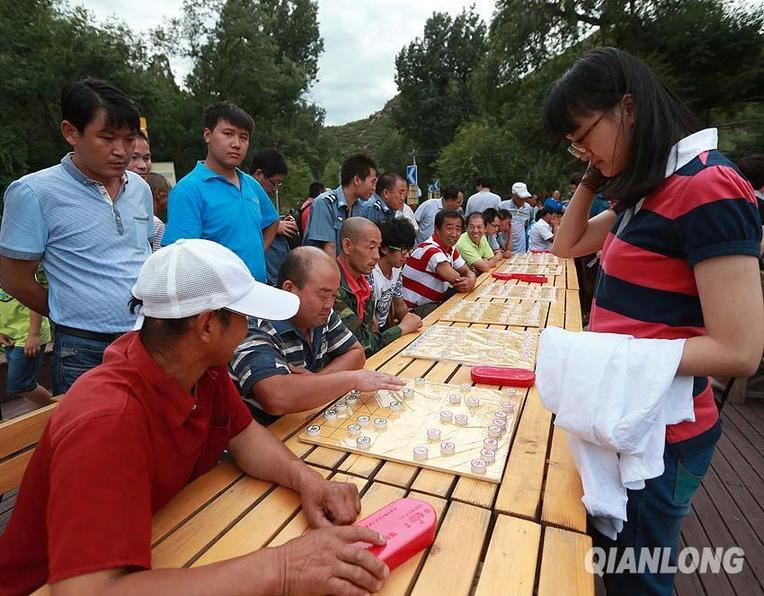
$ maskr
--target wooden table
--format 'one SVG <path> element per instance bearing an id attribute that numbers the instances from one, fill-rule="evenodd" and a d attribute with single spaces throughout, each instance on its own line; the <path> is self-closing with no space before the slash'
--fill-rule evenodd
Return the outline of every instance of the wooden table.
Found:
<path id="1" fill-rule="evenodd" d="M 584 532 L 586 524 L 580 480 L 571 459 L 564 433 L 552 426 L 552 415 L 544 409 L 534 386 L 527 392 L 501 485 L 494 484 L 298 442 L 296 434 L 319 410 L 282 417 L 269 428 L 296 454 L 328 478 L 355 483 L 362 495 L 363 517 L 393 500 L 408 495 L 430 502 L 438 513 L 439 525 L 435 545 L 393 572 L 385 585 L 383 594 L 492 594 L 594 595 L 593 576 L 584 571 L 584 556 L 592 542 Z M 153 518 L 153 565 L 158 568 L 202 565 L 243 554 L 262 547 L 279 545 L 308 529 L 297 494 L 287 489 L 245 476 L 231 461 L 225 461 L 185 488 Z M 398 354 L 416 335 L 403 336 L 369 359 L 366 366 L 409 378 L 424 377 L 433 381 L 457 384 L 469 381 L 469 368 L 454 363 L 405 358 Z M 581 330 L 581 314 L 573 262 L 565 262 L 567 273 L 553 279 L 560 291 L 557 301 L 546 309 L 546 324 Z M 426 318 L 425 325 L 433 324 L 454 302 L 472 297 L 458 294 Z M 478 285 L 492 279 L 485 273 L 478 278 Z"/>

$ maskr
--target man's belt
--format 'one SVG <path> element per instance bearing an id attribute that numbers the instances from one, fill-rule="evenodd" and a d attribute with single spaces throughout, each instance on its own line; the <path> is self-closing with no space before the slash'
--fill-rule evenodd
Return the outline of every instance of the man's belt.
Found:
<path id="1" fill-rule="evenodd" d="M 54 331 L 81 338 L 103 342 L 107 343 L 111 343 L 123 334 L 122 332 L 110 333 L 104 333 L 78 329 L 58 324 L 54 324 Z"/>

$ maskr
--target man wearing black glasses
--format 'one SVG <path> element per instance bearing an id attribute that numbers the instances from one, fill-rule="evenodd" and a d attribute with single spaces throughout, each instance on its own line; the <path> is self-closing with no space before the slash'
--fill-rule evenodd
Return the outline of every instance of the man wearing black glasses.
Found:
<path id="1" fill-rule="evenodd" d="M 288 173 L 288 166 L 284 157 L 280 152 L 272 148 L 266 148 L 258 151 L 254 154 L 250 172 L 253 177 L 271 198 L 275 200 L 278 207 L 278 199 L 281 186 Z M 300 240 L 298 227 L 293 215 L 287 215 L 280 218 L 277 233 L 265 255 L 268 284 L 276 285 L 279 267 L 292 249 L 299 245 Z"/>

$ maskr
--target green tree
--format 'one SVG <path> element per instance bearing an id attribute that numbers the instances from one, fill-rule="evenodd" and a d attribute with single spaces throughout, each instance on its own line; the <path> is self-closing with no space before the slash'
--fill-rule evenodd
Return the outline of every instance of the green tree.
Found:
<path id="1" fill-rule="evenodd" d="M 396 71 L 395 78 L 399 93 L 392 115 L 395 125 L 414 142 L 420 165 L 420 179 L 423 183 L 430 178 L 432 164 L 438 156 L 442 147 L 451 142 L 458 127 L 475 115 L 477 107 L 471 89 L 472 74 L 487 50 L 486 27 L 474 10 L 474 6 L 453 18 L 446 13 L 435 13 L 426 21 L 423 37 L 416 39 L 400 51 L 395 60 Z"/>
<path id="2" fill-rule="evenodd" d="M 306 100 L 307 92 L 316 79 L 318 68 L 318 57 L 324 46 L 319 34 L 316 3 L 310 0 L 214 0 L 204 3 L 185 0 L 182 15 L 154 32 L 154 42 L 171 54 L 190 59 L 194 65 L 185 83 L 198 107 L 200 120 L 202 106 L 224 99 L 235 102 L 255 117 L 256 125 L 252 147 L 276 147 L 286 155 L 304 159 L 316 170 L 320 160 L 317 141 L 324 111 Z"/>
<path id="3" fill-rule="evenodd" d="M 314 181 L 314 177 L 309 166 L 305 160 L 301 158 L 292 160 L 288 158 L 287 163 L 289 172 L 279 190 L 279 195 L 280 209 L 282 213 L 286 213 L 291 209 L 300 207 L 302 203 L 308 195 L 308 189 L 310 184 Z"/>
<path id="4" fill-rule="evenodd" d="M 321 177 L 321 181 L 325 184 L 327 188 L 336 188 L 340 183 L 340 162 L 332 157 L 326 163 L 323 169 Z"/>
<path id="5" fill-rule="evenodd" d="M 764 26 L 764 7 L 753 5 L 749 8 L 731 5 L 723 0 L 634 0 L 627 2 L 615 2 L 611 0 L 542 0 L 531 2 L 524 0 L 497 0 L 495 16 L 491 24 L 489 51 L 479 70 L 477 93 L 484 108 L 494 109 L 512 97 L 519 81 L 567 48 L 612 45 L 642 57 L 700 116 L 706 116 L 712 108 L 721 104 L 759 100 L 764 92 L 764 55 L 762 51 L 762 30 Z"/>
<path id="6" fill-rule="evenodd" d="M 153 105 L 174 103 L 166 98 L 178 90 L 167 86 L 172 77 L 156 78 L 156 71 L 150 69 L 147 49 L 127 27 L 113 21 L 102 26 L 95 25 L 90 14 L 83 8 L 69 8 L 54 0 L 20 0 L 0 4 L 0 77 L 2 81 L 2 113 L 0 120 L 0 188 L 22 175 L 57 163 L 68 149 L 60 133 L 60 94 L 64 83 L 88 76 L 106 79 L 120 87 L 135 99 L 142 111 L 151 110 Z"/>

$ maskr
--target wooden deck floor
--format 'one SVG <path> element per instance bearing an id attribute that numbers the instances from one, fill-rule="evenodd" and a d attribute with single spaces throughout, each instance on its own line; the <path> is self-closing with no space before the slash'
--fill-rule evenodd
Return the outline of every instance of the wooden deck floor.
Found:
<path id="1" fill-rule="evenodd" d="M 739 547 L 745 551 L 745 562 L 741 572 L 736 574 L 706 574 L 678 575 L 675 584 L 675 593 L 681 596 L 750 596 L 764 594 L 764 401 L 749 399 L 745 405 L 726 404 L 722 413 L 723 434 L 717 446 L 711 468 L 693 499 L 692 512 L 685 522 L 682 534 L 682 546 Z"/>

